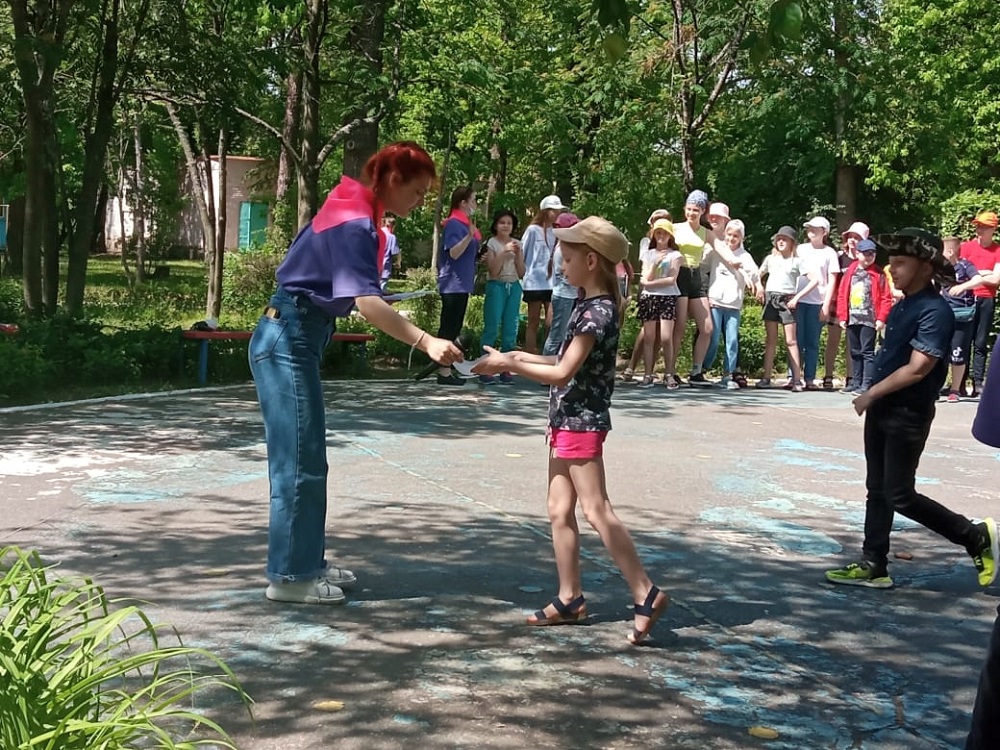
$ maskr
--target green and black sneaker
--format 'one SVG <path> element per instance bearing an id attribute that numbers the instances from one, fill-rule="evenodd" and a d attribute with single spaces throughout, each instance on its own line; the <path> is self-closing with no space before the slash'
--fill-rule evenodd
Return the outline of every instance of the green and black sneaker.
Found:
<path id="1" fill-rule="evenodd" d="M 850 564 L 842 569 L 827 570 L 826 575 L 827 580 L 836 584 L 862 586 L 871 588 L 886 589 L 891 588 L 894 584 L 885 566 L 877 567 L 872 563 L 866 560 Z"/>
<path id="2" fill-rule="evenodd" d="M 971 555 L 978 574 L 979 584 L 984 587 L 988 587 L 996 580 L 998 571 L 997 564 L 1000 554 L 997 524 L 993 518 L 987 518 L 976 525 L 981 529 L 982 539 L 981 546 L 975 553 Z"/>

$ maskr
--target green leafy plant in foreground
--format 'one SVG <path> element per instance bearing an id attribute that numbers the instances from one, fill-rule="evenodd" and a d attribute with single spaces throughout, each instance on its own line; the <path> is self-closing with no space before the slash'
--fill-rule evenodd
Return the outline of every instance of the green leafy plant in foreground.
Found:
<path id="1" fill-rule="evenodd" d="M 215 722 L 200 714 L 192 702 L 198 692 L 231 690 L 249 711 L 250 700 L 229 667 L 206 650 L 161 644 L 167 627 L 153 624 L 137 606 L 112 607 L 102 588 L 89 580 L 73 582 L 53 576 L 51 568 L 44 567 L 36 553 L 5 546 L 0 553 L 0 747 L 10 750 L 83 750 L 145 747 L 186 749 L 206 746 L 236 748 L 228 734 Z"/>

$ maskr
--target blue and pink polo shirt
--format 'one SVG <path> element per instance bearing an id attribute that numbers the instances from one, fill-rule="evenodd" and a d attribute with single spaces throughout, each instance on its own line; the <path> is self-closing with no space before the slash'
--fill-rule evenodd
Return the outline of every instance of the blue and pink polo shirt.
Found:
<path id="1" fill-rule="evenodd" d="M 479 230 L 472 226 L 473 238 L 464 252 L 457 258 L 452 258 L 449 250 L 464 239 L 468 234 L 471 224 L 469 217 L 463 212 L 457 209 L 452 211 L 443 226 L 442 248 L 438 256 L 438 286 L 440 294 L 459 293 L 471 294 L 474 289 L 476 263 L 481 237 Z"/>
<path id="2" fill-rule="evenodd" d="M 281 287 L 292 294 L 303 294 L 331 317 L 347 317 L 354 307 L 356 297 L 377 295 L 381 297 L 380 279 L 386 247 L 385 235 L 376 228 L 381 224 L 383 208 L 371 190 L 352 178 L 345 176 L 329 194 L 324 204 L 312 221 L 301 230 L 291 245 L 285 258 L 276 271 L 276 279 Z"/>

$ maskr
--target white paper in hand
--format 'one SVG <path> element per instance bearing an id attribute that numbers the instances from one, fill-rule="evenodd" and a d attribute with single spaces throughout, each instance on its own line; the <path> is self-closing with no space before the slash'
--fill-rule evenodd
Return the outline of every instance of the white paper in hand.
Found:
<path id="1" fill-rule="evenodd" d="M 478 376 L 477 374 L 472 372 L 472 370 L 479 361 L 485 357 L 485 356 L 472 361 L 466 360 L 453 363 L 452 367 L 455 370 L 459 377 L 466 378 L 474 378 Z"/>

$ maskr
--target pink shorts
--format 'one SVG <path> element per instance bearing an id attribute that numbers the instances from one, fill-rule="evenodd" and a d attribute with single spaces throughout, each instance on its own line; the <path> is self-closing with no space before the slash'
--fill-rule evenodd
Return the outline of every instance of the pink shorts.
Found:
<path id="1" fill-rule="evenodd" d="M 580 432 L 554 428 L 550 430 L 549 444 L 552 448 L 552 457 L 563 459 L 592 459 L 603 456 L 603 444 L 607 436 L 607 431 L 592 431 Z"/>

